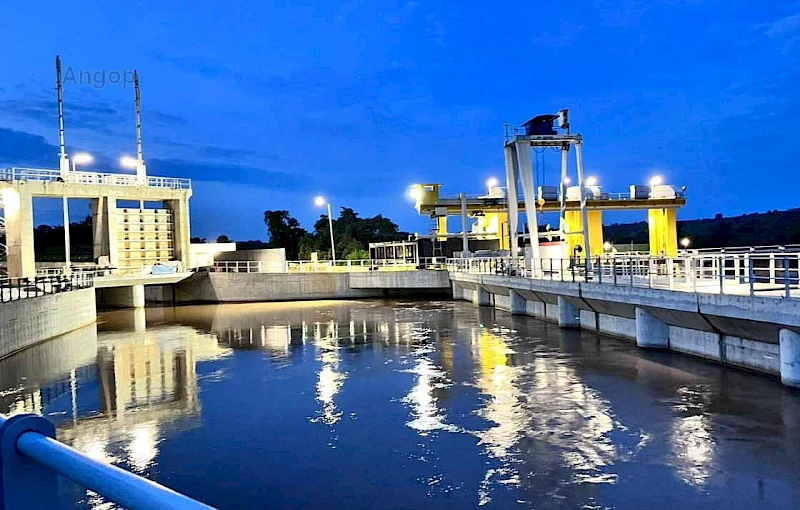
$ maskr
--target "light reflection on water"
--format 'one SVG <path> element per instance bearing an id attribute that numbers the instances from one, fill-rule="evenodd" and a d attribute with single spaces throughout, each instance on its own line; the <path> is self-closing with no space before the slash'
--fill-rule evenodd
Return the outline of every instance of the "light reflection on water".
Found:
<path id="1" fill-rule="evenodd" d="M 584 333 L 562 331 L 553 325 L 455 303 L 327 302 L 319 303 L 200 306 L 105 313 L 101 324 L 40 345 L 0 362 L 0 403 L 4 412 L 41 412 L 57 422 L 59 437 L 95 459 L 115 463 L 224 508 L 253 508 L 254 498 L 285 508 L 428 508 L 435 505 L 450 508 L 619 508 L 647 506 L 704 508 L 708 505 L 789 508 L 800 494 L 800 480 L 792 468 L 799 459 L 798 396 L 763 377 L 729 371 L 676 355 L 642 353 L 629 344 Z M 114 508 L 98 496 L 72 487 L 66 493 L 82 508 Z M 294 472 L 316 491 L 295 491 Z"/>

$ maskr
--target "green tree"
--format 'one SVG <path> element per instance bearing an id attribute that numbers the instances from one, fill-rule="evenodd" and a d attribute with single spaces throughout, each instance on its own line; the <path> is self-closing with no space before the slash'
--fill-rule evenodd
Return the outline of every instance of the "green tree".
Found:
<path id="1" fill-rule="evenodd" d="M 301 228 L 298 221 L 290 216 L 287 210 L 268 210 L 264 212 L 264 221 L 269 234 L 269 244 L 270 248 L 284 248 L 286 252 L 286 256 L 288 260 L 297 260 L 300 252 L 300 244 L 302 240 L 308 233 L 305 229 Z"/>

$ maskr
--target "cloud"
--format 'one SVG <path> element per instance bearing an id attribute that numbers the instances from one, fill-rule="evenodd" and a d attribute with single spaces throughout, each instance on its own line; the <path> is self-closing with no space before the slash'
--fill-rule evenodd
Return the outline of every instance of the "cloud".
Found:
<path id="1" fill-rule="evenodd" d="M 112 127 L 124 122 L 124 117 L 121 112 L 108 103 L 93 101 L 74 102 L 70 103 L 65 102 L 64 107 L 65 122 L 68 128 L 72 127 L 87 129 L 103 133 L 113 133 Z M 57 100 L 43 99 L 37 94 L 28 94 L 15 99 L 8 99 L 0 101 L 0 111 L 8 116 L 24 120 L 32 120 L 49 126 L 57 122 L 58 111 Z"/>
<path id="2" fill-rule="evenodd" d="M 145 119 L 154 121 L 156 124 L 170 126 L 184 126 L 189 124 L 189 122 L 185 117 L 153 110 L 145 110 L 142 115 Z"/>
<path id="3" fill-rule="evenodd" d="M 762 25 L 765 35 L 774 39 L 795 37 L 800 35 L 800 12 L 783 18 L 768 24 Z"/>
<path id="4" fill-rule="evenodd" d="M 48 143 L 44 137 L 28 133 L 0 127 L 0 164 L 13 166 L 52 167 L 58 162 L 58 147 Z"/>
<path id="5" fill-rule="evenodd" d="M 175 159 L 151 159 L 147 159 L 148 174 L 169 177 L 189 178 L 198 180 L 237 183 L 244 183 L 256 187 L 267 187 L 275 189 L 285 189 L 304 188 L 308 180 L 301 175 L 290 174 L 286 172 L 233 164 L 221 164 Z"/>

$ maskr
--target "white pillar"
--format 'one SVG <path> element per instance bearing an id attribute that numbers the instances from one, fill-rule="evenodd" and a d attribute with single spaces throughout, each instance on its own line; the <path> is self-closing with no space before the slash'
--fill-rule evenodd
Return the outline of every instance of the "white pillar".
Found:
<path id="1" fill-rule="evenodd" d="M 800 387 L 800 334 L 794 331 L 787 329 L 781 329 L 779 333 L 780 351 L 780 371 L 782 383 L 787 386 L 796 387 Z"/>
<path id="2" fill-rule="evenodd" d="M 516 149 L 519 172 L 522 184 L 524 200 L 532 253 L 534 271 L 541 266 L 541 258 L 538 240 L 538 222 L 536 210 L 537 204 L 535 193 L 535 181 L 533 173 L 530 142 L 516 142 Z"/>
<path id="3" fill-rule="evenodd" d="M 71 260 L 71 250 L 70 227 L 69 209 L 68 202 L 68 197 L 64 196 L 62 200 L 63 210 L 64 232 L 65 256 L 65 268 L 69 271 Z"/>
<path id="4" fill-rule="evenodd" d="M 489 291 L 478 285 L 473 295 L 473 303 L 477 306 L 491 306 L 492 304 L 491 296 Z"/>
<path id="5" fill-rule="evenodd" d="M 587 201 L 585 185 L 585 177 L 583 169 L 582 150 L 582 142 L 576 142 L 575 146 L 577 167 L 579 184 L 580 202 L 580 207 L 582 216 L 584 245 L 583 247 L 585 256 L 587 260 L 587 268 L 591 268 L 592 254 L 591 255 L 589 232 L 588 214 L 586 202 Z"/>
<path id="6" fill-rule="evenodd" d="M 462 257 L 468 257 L 470 252 L 469 248 L 468 239 L 468 224 L 467 201 L 467 197 L 465 193 L 461 193 L 459 196 L 461 208 L 462 234 Z"/>
<path id="7" fill-rule="evenodd" d="M 558 323 L 561 328 L 580 328 L 580 310 L 566 299 L 562 296 L 558 296 Z"/>
<path id="8" fill-rule="evenodd" d="M 517 185 L 519 177 L 519 173 L 515 147 L 512 143 L 505 146 L 506 183 L 507 191 L 506 196 L 508 208 L 508 221 L 510 240 L 510 249 L 512 257 L 516 257 L 518 253 L 518 239 L 517 235 L 519 218 L 518 205 L 518 194 Z"/>
<path id="9" fill-rule="evenodd" d="M 34 277 L 36 273 L 33 234 L 33 213 L 32 196 L 15 188 L 5 188 L 2 192 L 6 233 L 7 257 L 7 265 L 8 275 L 13 278 L 26 277 Z"/>
<path id="10" fill-rule="evenodd" d="M 510 312 L 515 315 L 525 315 L 527 311 L 526 304 L 526 299 L 517 291 L 513 289 L 509 289 Z"/>
<path id="11" fill-rule="evenodd" d="M 669 326 L 665 323 L 642 308 L 637 307 L 635 310 L 636 340 L 637 346 L 644 348 L 661 349 L 669 349 Z"/>
<path id="12" fill-rule="evenodd" d="M 560 217 L 559 228 L 562 234 L 561 242 L 566 242 L 565 234 L 566 226 L 566 191 L 567 185 L 566 181 L 568 177 L 568 155 L 569 145 L 565 144 L 561 149 L 562 161 L 561 176 L 559 185 L 560 195 L 559 197 L 560 201 Z"/>
<path id="13" fill-rule="evenodd" d="M 182 199 L 168 201 L 173 214 L 173 237 L 174 255 L 175 259 L 181 261 L 182 271 L 186 271 L 190 264 L 190 226 L 188 202 L 189 198 L 188 195 Z"/>

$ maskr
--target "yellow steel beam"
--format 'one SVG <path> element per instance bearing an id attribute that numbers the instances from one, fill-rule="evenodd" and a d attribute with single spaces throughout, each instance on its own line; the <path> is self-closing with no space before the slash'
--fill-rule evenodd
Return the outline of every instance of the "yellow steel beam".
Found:
<path id="1" fill-rule="evenodd" d="M 565 218 L 566 222 L 566 233 L 565 240 L 567 244 L 567 251 L 566 256 L 572 256 L 576 246 L 580 246 L 585 250 L 586 245 L 583 233 L 583 225 L 581 211 L 567 211 Z M 592 256 L 602 255 L 604 250 L 602 214 L 602 211 L 588 211 L 589 233 Z M 587 256 L 584 250 L 580 256 Z"/>
<path id="2" fill-rule="evenodd" d="M 677 256 L 678 250 L 677 240 L 676 209 L 651 209 L 648 213 L 648 217 L 650 249 L 650 254 L 656 256 Z"/>

